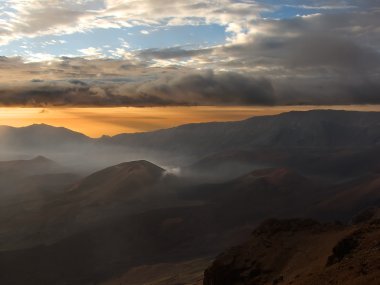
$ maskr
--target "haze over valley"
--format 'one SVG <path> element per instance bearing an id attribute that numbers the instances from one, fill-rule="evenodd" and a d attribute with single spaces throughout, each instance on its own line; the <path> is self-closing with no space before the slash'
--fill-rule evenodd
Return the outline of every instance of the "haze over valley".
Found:
<path id="1" fill-rule="evenodd" d="M 108 285 L 123 279 L 124 284 L 137 280 L 135 284 L 143 284 L 143 274 L 134 272 L 153 270 L 150 283 L 156 278 L 168 278 L 165 284 L 180 282 L 203 282 L 203 272 L 217 253 L 232 245 L 244 241 L 252 230 L 264 220 L 271 218 L 312 218 L 328 223 L 340 222 L 349 223 L 359 212 L 379 206 L 380 166 L 377 158 L 380 151 L 380 115 L 376 112 L 364 112 L 317 110 L 305 112 L 291 112 L 272 116 L 256 117 L 236 122 L 193 124 L 148 133 L 128 134 L 93 139 L 66 129 L 42 125 L 19 128 L 2 127 L 2 150 L 10 151 L 5 156 L 23 156 L 27 158 L 0 162 L 1 193 L 0 234 L 1 246 L 0 262 L 5 269 L 0 276 L 1 281 L 6 284 L 57 284 L 62 281 L 68 284 L 85 284 L 89 282 L 103 282 Z M 191 271 L 173 279 L 169 269 L 175 264 L 181 270 Z M 332 253 L 339 239 L 329 244 Z M 350 232 L 342 229 L 341 237 Z"/>
<path id="2" fill-rule="evenodd" d="M 349 285 L 380 285 L 380 2 L 376 0 L 97 0 L 4 0 L 0 2 L 0 285 Z"/>

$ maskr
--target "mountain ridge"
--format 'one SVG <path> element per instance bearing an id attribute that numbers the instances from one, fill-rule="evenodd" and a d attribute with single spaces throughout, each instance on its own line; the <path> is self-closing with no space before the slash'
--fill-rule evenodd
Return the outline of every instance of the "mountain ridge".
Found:
<path id="1" fill-rule="evenodd" d="M 6 125 L 0 125 L 0 129 L 3 128 L 17 130 L 21 130 L 37 128 L 52 128 L 52 129 L 69 131 L 73 133 L 80 134 L 88 138 L 95 140 L 99 140 L 103 137 L 107 139 L 127 135 L 137 135 L 141 134 L 152 133 L 181 128 L 191 128 L 195 126 L 210 125 L 216 125 L 229 123 L 248 122 L 255 120 L 259 118 L 264 118 L 268 119 L 272 118 L 281 117 L 291 116 L 308 113 L 321 113 L 328 114 L 326 113 L 345 114 L 380 114 L 380 112 L 376 111 L 360 111 L 346 110 L 324 109 L 313 109 L 315 110 L 299 111 L 290 111 L 272 115 L 261 115 L 249 117 L 245 119 L 241 120 L 231 121 L 216 121 L 193 123 L 188 123 L 176 126 L 149 131 L 141 132 L 121 133 L 113 135 L 107 135 L 103 134 L 98 137 L 90 137 L 85 134 L 66 127 L 55 126 L 43 123 L 37 123 L 19 127 L 17 127 Z"/>

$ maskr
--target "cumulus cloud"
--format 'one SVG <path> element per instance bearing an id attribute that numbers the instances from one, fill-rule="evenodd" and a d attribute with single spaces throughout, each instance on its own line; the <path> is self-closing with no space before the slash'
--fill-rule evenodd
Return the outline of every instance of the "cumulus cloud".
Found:
<path id="1" fill-rule="evenodd" d="M 19 57 L 0 57 L 0 105 L 105 105 L 109 106 L 220 105 L 342 104 L 361 104 L 380 103 L 380 37 L 379 22 L 380 16 L 379 1 L 338 1 L 313 0 L 303 9 L 316 10 L 330 10 L 334 12 L 283 19 L 265 19 L 260 17 L 260 13 L 269 9 L 276 9 L 276 5 L 271 6 L 262 1 L 211 0 L 207 1 L 168 0 L 128 1 L 113 0 L 49 1 L 48 5 L 42 5 L 45 1 L 26 1 L 14 1 L 13 12 L 9 14 L 10 19 L 0 27 L 0 35 L 4 38 L 22 35 L 32 36 L 49 33 L 68 33 L 77 30 L 83 31 L 94 27 L 101 28 L 135 25 L 152 26 L 212 24 L 217 23 L 224 26 L 229 37 L 225 45 L 204 48 L 191 46 L 130 51 L 127 43 L 122 39 L 123 47 L 110 50 L 114 55 L 114 59 L 104 58 L 99 47 L 90 47 L 80 50 L 83 56 L 75 58 L 68 57 L 52 58 L 46 54 L 39 54 L 34 62 L 25 62 Z M 287 5 L 299 5 L 301 1 L 283 1 Z M 57 19 L 50 15 L 61 14 Z"/>
<path id="2" fill-rule="evenodd" d="M 102 57 L 102 50 L 101 48 L 90 47 L 83 49 L 79 49 L 79 53 L 80 51 L 85 57 L 90 58 L 97 58 Z"/>
<path id="3" fill-rule="evenodd" d="M 85 29 L 90 28 L 91 23 L 90 18 L 96 17 L 96 12 L 89 9 L 91 6 L 89 1 L 75 1 L 65 0 L 61 1 L 25 0 L 21 1 L 15 0 L 9 0 L 8 3 L 7 19 L 5 21 L 5 29 L 0 32 L 3 44 L 24 36 L 28 36 L 32 37 L 41 35 L 71 33 Z"/>
<path id="4" fill-rule="evenodd" d="M 379 48 L 380 42 L 380 34 L 375 24 L 380 17 L 380 12 L 375 11 L 367 13 L 355 13 L 316 15 L 279 20 L 262 20 L 254 23 L 257 32 L 250 35 L 244 43 L 226 46 L 220 52 L 230 56 L 231 60 L 226 64 L 250 68 L 260 66 L 270 69 L 287 71 L 294 75 L 298 68 L 302 74 L 312 71 L 315 75 L 321 67 L 330 72 L 340 73 L 347 72 L 367 72 L 378 68 L 380 60 Z"/>
<path id="5" fill-rule="evenodd" d="M 112 78 L 127 77 L 131 80 L 137 80 L 148 76 L 146 73 L 146 64 L 134 58 L 126 59 L 114 59 L 86 57 L 62 57 L 49 61 L 43 61 L 25 62 L 21 57 L 0 57 L 0 84 L 16 84 L 21 81 L 26 81 L 35 79 L 46 80 L 59 80 L 82 79 L 88 79 L 95 78 L 101 80 L 101 78 Z M 150 70 L 149 74 L 153 76 L 157 73 L 163 72 L 165 69 L 158 70 Z"/>
<path id="6" fill-rule="evenodd" d="M 4 44 L 21 37 L 33 37 L 43 35 L 67 34 L 86 31 L 98 28 L 115 28 L 136 26 L 201 24 L 215 23 L 225 25 L 232 23 L 239 25 L 244 25 L 245 21 L 256 18 L 260 12 L 266 9 L 266 5 L 259 4 L 254 1 L 247 2 L 230 0 L 189 1 L 185 0 L 168 1 L 164 0 L 133 0 L 129 1 L 111 0 L 54 0 L 50 1 L 40 0 L 7 0 L 8 8 L 5 19 L 0 19 L 0 35 L 2 40 L 0 44 Z M 142 30 L 141 33 L 148 34 L 148 30 Z"/>

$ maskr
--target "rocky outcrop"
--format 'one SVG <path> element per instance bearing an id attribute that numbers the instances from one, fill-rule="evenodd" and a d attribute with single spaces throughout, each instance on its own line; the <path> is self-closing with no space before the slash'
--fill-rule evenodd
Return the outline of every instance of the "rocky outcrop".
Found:
<path id="1" fill-rule="evenodd" d="M 365 223 L 347 226 L 339 224 L 323 224 L 310 220 L 271 220 L 264 223 L 253 232 L 249 241 L 239 246 L 230 249 L 218 256 L 211 266 L 205 272 L 203 285 L 272 285 L 276 284 L 291 285 L 352 284 L 377 284 L 380 277 L 380 224 L 378 219 L 371 219 Z"/>

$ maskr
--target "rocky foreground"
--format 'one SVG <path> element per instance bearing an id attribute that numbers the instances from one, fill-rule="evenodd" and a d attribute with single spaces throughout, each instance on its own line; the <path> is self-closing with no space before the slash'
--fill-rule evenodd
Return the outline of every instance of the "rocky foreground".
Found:
<path id="1" fill-rule="evenodd" d="M 230 249 L 216 258 L 212 265 L 205 272 L 203 285 L 273 285 L 277 284 L 286 285 L 317 285 L 332 284 L 359 285 L 380 284 L 380 219 L 379 210 L 372 210 L 365 211 L 355 219 L 353 224 L 348 226 L 340 224 L 322 224 L 312 220 L 293 219 L 289 220 L 270 220 L 265 222 L 252 233 L 250 240 L 239 246 Z"/>

